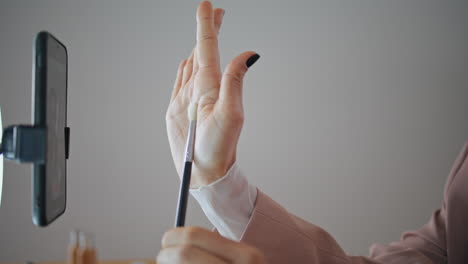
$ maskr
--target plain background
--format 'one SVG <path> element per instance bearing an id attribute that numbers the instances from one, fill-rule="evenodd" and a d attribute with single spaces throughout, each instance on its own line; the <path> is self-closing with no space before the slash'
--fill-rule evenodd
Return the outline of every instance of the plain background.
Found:
<path id="1" fill-rule="evenodd" d="M 219 43 L 223 67 L 230 59 L 246 50 L 255 50 L 262 56 L 246 75 L 244 91 L 246 120 L 238 151 L 238 163 L 250 181 L 294 213 L 324 228 L 332 234 L 346 251 L 352 254 L 366 255 L 369 245 L 374 242 L 387 243 L 398 239 L 402 231 L 420 227 L 441 203 L 443 186 L 451 165 L 468 134 L 468 33 L 468 1 L 409 1 L 283 1 L 261 0 L 220 1 L 214 1 L 214 5 L 227 9 Z M 168 146 L 164 117 L 179 61 L 188 56 L 195 43 L 195 12 L 198 1 L 45 1 L 1 0 L 0 5 L 0 99 L 5 125 L 31 122 L 31 79 L 32 45 L 35 34 L 44 29 L 53 33 L 69 47 L 69 124 L 71 128 L 71 158 L 68 164 L 68 207 L 66 213 L 50 227 L 43 229 L 33 226 L 31 219 L 31 166 L 6 162 L 2 204 L 0 208 L 0 261 L 60 260 L 65 258 L 69 230 L 78 228 L 95 233 L 100 258 L 154 257 L 159 250 L 161 235 L 173 225 L 178 187 L 178 181 Z M 192 199 L 188 219 L 189 224 L 211 227 Z"/>

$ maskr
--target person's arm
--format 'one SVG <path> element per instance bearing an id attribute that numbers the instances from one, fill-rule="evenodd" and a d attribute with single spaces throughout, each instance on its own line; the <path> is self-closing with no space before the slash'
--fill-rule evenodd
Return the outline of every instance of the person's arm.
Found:
<path id="1" fill-rule="evenodd" d="M 465 171 L 461 168 L 467 168 L 468 164 L 468 141 L 459 153 L 452 166 L 445 185 L 443 200 L 441 208 L 435 211 L 432 215 L 428 223 L 415 231 L 405 232 L 402 236 L 400 241 L 385 245 L 376 244 L 371 247 L 370 256 L 384 263 L 397 263 L 392 261 L 400 256 L 411 255 L 416 255 L 423 256 L 431 260 L 429 263 L 447 263 L 447 261 L 458 263 L 452 254 L 451 260 L 449 256 L 450 249 L 447 240 L 447 232 L 450 228 L 447 223 L 450 218 L 447 216 L 449 204 L 449 194 L 453 194 L 453 186 L 457 179 L 462 179 L 467 176 Z M 464 230 L 455 230 L 456 225 L 451 225 L 452 231 L 459 232 L 463 235 Z M 453 250 L 458 245 L 453 244 L 453 237 L 451 237 Z M 459 226 L 464 226 L 461 222 Z"/>
<path id="2" fill-rule="evenodd" d="M 468 165 L 468 142 L 463 148 L 454 163 L 448 177 L 444 192 L 442 207 L 433 213 L 428 223 L 417 230 L 404 232 L 399 241 L 387 245 L 379 244 L 371 245 L 369 257 L 347 256 L 333 238 L 323 229 L 287 212 L 284 208 L 274 201 L 261 191 L 257 191 L 255 204 L 251 212 L 246 212 L 246 208 L 252 208 L 248 202 L 243 205 L 238 201 L 248 201 L 248 191 L 234 191 L 246 186 L 252 187 L 236 165 L 223 179 L 211 185 L 196 197 L 202 208 L 210 207 L 209 220 L 218 219 L 212 222 L 220 234 L 226 235 L 233 227 L 229 227 L 230 219 L 243 220 L 236 222 L 235 229 L 239 230 L 243 224 L 243 232 L 238 231 L 236 235 L 226 237 L 238 240 L 255 247 L 265 254 L 268 263 L 306 263 L 306 261 L 313 261 L 329 263 L 382 263 L 386 264 L 395 263 L 446 263 L 448 254 L 446 237 L 447 223 L 447 213 L 446 209 L 448 194 L 455 177 L 460 173 L 460 168 Z M 226 199 L 234 194 L 239 195 L 234 199 Z M 225 202 L 221 203 L 214 202 L 220 199 Z M 223 213 L 229 210 L 229 214 Z M 236 208 L 243 208 L 241 211 Z"/>
<path id="3" fill-rule="evenodd" d="M 348 256 L 328 232 L 321 228 L 287 212 L 284 208 L 263 193 L 259 191 L 257 196 L 256 205 L 241 241 L 257 248 L 265 254 L 268 263 L 395 263 L 421 263 L 425 264 L 446 263 L 446 254 L 444 242 L 444 215 L 437 211 L 428 225 L 419 230 L 405 233 L 401 241 L 392 243 L 388 245 L 375 245 L 371 247 L 370 257 Z"/>
<path id="4" fill-rule="evenodd" d="M 444 263 L 446 259 L 445 236 L 445 212 L 444 207 L 434 213 L 429 223 L 417 231 L 411 231 L 403 234 L 401 241 L 392 243 L 388 245 L 374 244 L 371 248 L 369 257 L 349 256 L 345 253 L 331 235 L 320 227 L 310 223 L 290 213 L 261 191 L 251 192 L 255 187 L 249 184 L 247 179 L 235 165 L 224 177 L 208 186 L 205 186 L 191 192 L 198 202 L 218 233 L 227 238 L 243 242 L 260 250 L 265 256 L 268 263 L 427 263 Z M 255 202 L 251 203 L 252 195 L 256 197 Z"/>

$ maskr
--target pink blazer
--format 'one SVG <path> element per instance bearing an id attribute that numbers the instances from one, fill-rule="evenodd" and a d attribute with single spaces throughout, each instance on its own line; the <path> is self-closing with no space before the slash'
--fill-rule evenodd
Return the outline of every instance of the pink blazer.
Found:
<path id="1" fill-rule="evenodd" d="M 435 211 L 427 224 L 416 230 L 403 233 L 400 241 L 391 243 L 387 245 L 375 244 L 370 247 L 370 257 L 349 256 L 344 252 L 333 238 L 323 229 L 289 213 L 282 207 L 259 190 L 257 197 L 256 206 L 247 228 L 241 240 L 261 250 L 266 256 L 267 262 L 271 264 L 300 263 L 397 263 L 401 264 L 412 263 L 435 263 L 468 264 L 468 143 L 465 143 L 451 170 L 446 184 L 441 208 Z"/>

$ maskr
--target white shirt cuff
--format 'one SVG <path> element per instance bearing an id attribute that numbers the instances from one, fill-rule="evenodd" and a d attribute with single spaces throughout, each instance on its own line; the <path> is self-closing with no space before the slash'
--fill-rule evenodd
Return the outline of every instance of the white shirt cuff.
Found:
<path id="1" fill-rule="evenodd" d="M 190 189 L 191 195 L 197 200 L 208 219 L 222 236 L 234 240 L 239 241 L 243 233 L 247 226 L 255 205 L 257 193 L 256 187 L 249 184 L 247 179 L 240 170 L 235 162 L 225 176 L 208 185 L 202 186 L 196 189 Z"/>

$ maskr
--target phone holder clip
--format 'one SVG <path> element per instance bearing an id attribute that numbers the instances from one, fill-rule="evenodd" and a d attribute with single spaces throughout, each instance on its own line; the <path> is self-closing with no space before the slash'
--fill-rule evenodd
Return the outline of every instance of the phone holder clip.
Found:
<path id="1" fill-rule="evenodd" d="M 0 149 L 3 154 L 5 159 L 14 160 L 20 163 L 30 163 L 43 164 L 45 161 L 46 153 L 46 128 L 41 126 L 19 125 L 14 125 L 6 128 L 3 133 L 3 138 L 0 145 Z M 65 135 L 65 154 L 67 160 L 69 156 L 69 142 L 70 130 L 67 126 L 64 131 Z"/>

